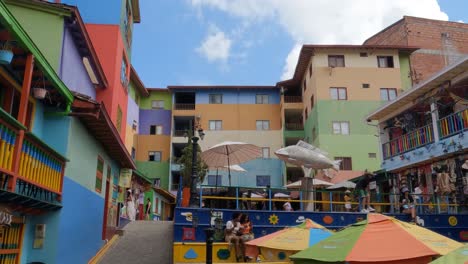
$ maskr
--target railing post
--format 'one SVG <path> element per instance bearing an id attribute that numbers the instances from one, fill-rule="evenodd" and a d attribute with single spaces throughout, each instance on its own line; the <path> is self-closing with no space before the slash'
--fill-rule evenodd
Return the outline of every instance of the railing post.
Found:
<path id="1" fill-rule="evenodd" d="M 21 124 L 26 125 L 26 117 L 28 105 L 28 101 L 30 93 L 34 64 L 34 57 L 30 52 L 27 56 L 25 66 L 25 70 L 23 78 L 23 83 L 21 93 L 19 109 L 18 117 L 17 119 Z M 25 131 L 20 129 L 18 136 L 16 137 L 15 148 L 13 154 L 12 171 L 14 172 L 13 176 L 8 184 L 8 189 L 13 192 L 16 188 L 16 178 L 18 174 L 24 137 Z"/>
<path id="2" fill-rule="evenodd" d="M 239 208 L 239 189 L 240 188 L 236 187 L 236 210 L 240 209 Z"/>
<path id="3" fill-rule="evenodd" d="M 302 212 L 303 210 L 303 204 L 302 199 L 303 201 L 303 195 L 302 190 L 299 194 L 300 202 L 300 208 Z"/>
<path id="4" fill-rule="evenodd" d="M 330 207 L 330 212 L 333 212 L 333 196 L 332 192 L 329 192 Z"/>
<path id="5" fill-rule="evenodd" d="M 268 191 L 269 195 L 268 193 L 269 201 L 268 200 L 269 207 L 269 211 L 273 210 L 272 209 L 272 203 L 271 199 L 272 199 L 271 193 L 271 189 L 269 188 L 268 187 Z"/>
<path id="6" fill-rule="evenodd" d="M 438 109 L 436 103 L 437 102 L 432 102 L 430 106 L 431 112 L 432 124 L 434 136 L 434 142 L 438 142 L 440 138 L 439 131 L 438 126 L 439 128 L 439 121 L 438 123 L 439 118 Z"/>
<path id="7" fill-rule="evenodd" d="M 203 188 L 202 185 L 200 185 L 199 198 L 200 196 L 199 201 L 199 206 L 200 208 L 204 207 L 202 205 L 203 201 L 202 203 L 203 199 L 202 201 Z"/>

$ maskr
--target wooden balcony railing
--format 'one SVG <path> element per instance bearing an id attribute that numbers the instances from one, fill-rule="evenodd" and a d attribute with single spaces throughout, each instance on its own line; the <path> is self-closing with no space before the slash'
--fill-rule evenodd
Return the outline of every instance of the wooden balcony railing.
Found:
<path id="1" fill-rule="evenodd" d="M 458 112 L 450 115 L 439 120 L 438 123 L 439 135 L 441 139 L 444 138 L 451 136 L 460 132 L 468 129 L 468 108 Z"/>
<path id="2" fill-rule="evenodd" d="M 21 154 L 19 170 L 19 176 L 27 181 L 52 192 L 61 193 L 62 189 L 62 184 L 65 161 L 59 154 L 42 142 L 31 133 L 27 133 L 24 140 Z"/>
<path id="3" fill-rule="evenodd" d="M 6 118 L 0 118 L 0 172 L 3 172 L 2 181 L 6 182 L 3 187 L 12 192 L 20 192 L 28 195 L 31 190 L 26 191 L 25 186 L 32 185 L 40 188 L 47 192 L 57 194 L 55 197 L 61 196 L 64 173 L 66 159 L 31 133 L 25 132 L 25 128 L 10 116 L 0 109 L 0 117 L 8 117 Z M 16 149 L 19 138 L 23 138 L 21 150 Z"/>
<path id="4" fill-rule="evenodd" d="M 303 124 L 301 123 L 286 123 L 285 126 L 286 130 L 303 130 L 304 128 Z"/>
<path id="5" fill-rule="evenodd" d="M 287 103 L 302 103 L 302 97 L 300 96 L 284 96 L 284 102 Z"/>
<path id="6" fill-rule="evenodd" d="M 425 126 L 412 131 L 404 135 L 390 141 L 382 145 L 383 157 L 385 159 L 392 157 L 425 145 L 434 142 L 434 135 L 433 131 L 432 124 L 429 124 Z"/>
<path id="7" fill-rule="evenodd" d="M 195 110 L 195 104 L 189 104 L 175 103 L 174 105 L 174 109 L 177 110 Z"/>

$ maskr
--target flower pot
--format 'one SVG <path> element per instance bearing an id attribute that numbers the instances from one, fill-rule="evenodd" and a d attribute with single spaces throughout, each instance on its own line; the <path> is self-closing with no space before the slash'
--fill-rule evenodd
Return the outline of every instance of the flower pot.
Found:
<path id="1" fill-rule="evenodd" d="M 43 88 L 33 88 L 33 93 L 35 98 L 38 99 L 44 99 L 47 93 L 47 90 Z"/>
<path id="2" fill-rule="evenodd" d="M 0 64 L 10 64 L 13 58 L 13 52 L 10 50 L 0 50 Z"/>

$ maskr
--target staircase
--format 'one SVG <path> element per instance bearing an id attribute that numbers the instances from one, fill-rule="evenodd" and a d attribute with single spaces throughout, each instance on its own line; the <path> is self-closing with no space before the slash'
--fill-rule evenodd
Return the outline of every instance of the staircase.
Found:
<path id="1" fill-rule="evenodd" d="M 125 264 L 129 263 L 136 264 L 156 263 L 161 264 L 171 264 L 173 260 L 173 221 L 135 221 L 128 224 L 124 227 L 123 234 L 107 251 L 98 263 L 101 264 Z"/>

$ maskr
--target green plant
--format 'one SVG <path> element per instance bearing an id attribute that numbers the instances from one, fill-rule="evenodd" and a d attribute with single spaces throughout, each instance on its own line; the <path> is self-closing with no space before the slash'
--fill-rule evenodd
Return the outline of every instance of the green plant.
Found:
<path id="1" fill-rule="evenodd" d="M 192 150 L 193 146 L 191 140 L 192 136 L 191 132 L 188 132 L 188 143 L 186 147 L 182 151 L 182 156 L 176 162 L 181 165 L 182 183 L 184 187 L 190 187 L 191 182 L 192 170 L 192 158 L 193 152 Z M 201 148 L 198 144 L 197 155 L 197 179 L 202 183 L 208 171 L 208 167 L 201 158 Z"/>

